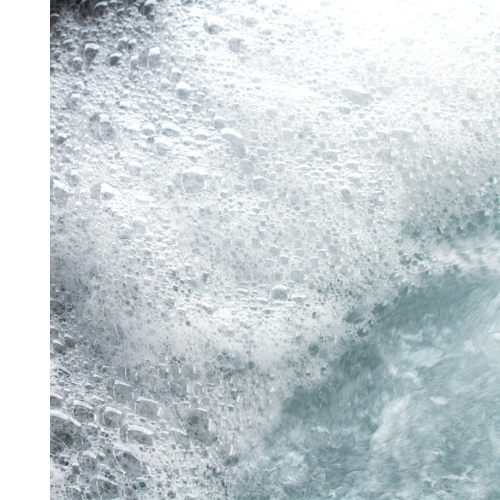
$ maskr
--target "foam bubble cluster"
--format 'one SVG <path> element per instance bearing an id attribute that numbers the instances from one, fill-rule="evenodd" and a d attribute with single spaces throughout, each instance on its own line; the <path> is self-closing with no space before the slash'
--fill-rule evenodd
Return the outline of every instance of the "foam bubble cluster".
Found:
<path id="1" fill-rule="evenodd" d="M 481 6 L 389 1 L 382 6 L 324 2 L 235 1 L 157 2 L 153 0 L 97 2 L 92 0 L 51 15 L 51 434 L 53 498 L 250 498 L 247 487 L 255 479 L 259 485 L 252 498 L 351 498 L 355 489 L 381 499 L 385 473 L 408 479 L 394 470 L 371 470 L 356 452 L 376 455 L 389 468 L 390 456 L 407 456 L 406 442 L 424 407 L 437 415 L 444 408 L 460 411 L 446 394 L 423 395 L 405 389 L 445 358 L 446 345 L 408 348 L 397 342 L 397 362 L 372 339 L 388 308 L 419 290 L 435 275 L 494 272 L 499 262 L 493 251 L 500 227 L 497 161 L 499 144 L 498 77 L 500 43 L 492 2 Z M 312 404 L 314 419 L 303 404 L 331 383 L 340 384 L 340 394 L 325 388 L 325 408 L 343 407 L 333 420 Z M 380 375 L 395 377 L 400 393 L 386 393 Z M 429 474 L 429 495 L 438 493 L 444 486 Z M 273 436 L 274 452 L 258 444 L 263 436 Z M 347 430 L 351 422 L 365 421 L 358 435 Z M 475 473 L 442 469 L 468 480 Z M 366 342 L 373 347 L 348 349 L 350 342 Z M 401 487 L 393 493 L 424 498 Z M 402 441 L 391 442 L 394 424 Z M 325 457 L 315 451 L 322 446 L 328 446 Z M 249 460 L 251 446 L 261 451 Z M 321 461 L 338 464 L 334 472 Z M 353 385 L 368 388 L 359 396 Z M 480 498 L 470 487 L 468 498 Z"/>

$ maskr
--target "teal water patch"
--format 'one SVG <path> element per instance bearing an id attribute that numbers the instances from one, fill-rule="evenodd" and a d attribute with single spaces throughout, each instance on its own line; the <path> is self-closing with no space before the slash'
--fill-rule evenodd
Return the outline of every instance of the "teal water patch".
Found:
<path id="1" fill-rule="evenodd" d="M 234 494 L 236 498 L 248 498 L 250 485 L 254 488 L 252 498 L 461 498 L 496 498 L 499 492 L 495 479 L 500 476 L 499 450 L 500 422 L 498 402 L 500 398 L 499 373 L 500 349 L 500 283 L 493 273 L 462 277 L 449 273 L 429 280 L 420 290 L 400 298 L 391 304 L 366 339 L 345 347 L 344 353 L 329 363 L 329 375 L 319 384 L 311 389 L 298 384 L 292 396 L 283 401 L 281 421 L 251 452 Z"/>

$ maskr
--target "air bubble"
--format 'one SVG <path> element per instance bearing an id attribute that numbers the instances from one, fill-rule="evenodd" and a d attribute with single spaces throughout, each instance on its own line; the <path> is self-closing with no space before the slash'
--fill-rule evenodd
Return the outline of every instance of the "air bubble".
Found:
<path id="1" fill-rule="evenodd" d="M 288 292 L 289 294 L 288 288 L 280 285 L 276 285 L 278 286 L 273 287 L 270 294 L 272 300 L 282 301 L 286 301 L 288 298 Z"/>
<path id="2" fill-rule="evenodd" d="M 373 98 L 371 94 L 363 88 L 359 87 L 350 87 L 342 89 L 341 93 L 350 101 L 354 104 L 361 106 L 367 106 L 373 102 Z"/>
<path id="3" fill-rule="evenodd" d="M 176 94 L 178 98 L 183 100 L 187 100 L 189 99 L 192 92 L 192 88 L 186 83 L 184 82 L 181 82 L 177 83 L 175 88 Z"/>

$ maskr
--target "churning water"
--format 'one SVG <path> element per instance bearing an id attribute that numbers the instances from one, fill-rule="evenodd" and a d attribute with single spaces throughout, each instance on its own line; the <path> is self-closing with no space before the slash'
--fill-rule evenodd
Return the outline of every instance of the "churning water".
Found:
<path id="1" fill-rule="evenodd" d="M 51 17 L 51 486 L 53 498 L 383 499 L 500 499 L 500 190 L 498 185 L 500 37 L 497 3 L 414 1 L 355 2 L 351 1 L 119 1 L 82 2 Z"/>
<path id="2" fill-rule="evenodd" d="M 381 309 L 381 320 L 367 335 L 364 341 L 349 345 L 336 357 L 328 360 L 328 373 L 320 383 L 307 387 L 297 381 L 292 395 L 283 400 L 280 421 L 250 453 L 235 496 L 243 498 L 498 498 L 499 457 L 499 385 L 500 337 L 499 333 L 500 291 L 498 276 L 492 277 L 487 266 L 480 271 L 458 276 L 452 272 L 429 278 L 413 293 L 403 293 L 391 304 Z"/>

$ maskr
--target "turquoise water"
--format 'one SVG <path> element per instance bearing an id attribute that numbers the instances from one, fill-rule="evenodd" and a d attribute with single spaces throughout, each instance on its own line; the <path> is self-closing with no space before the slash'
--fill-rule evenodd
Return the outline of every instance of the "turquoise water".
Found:
<path id="1" fill-rule="evenodd" d="M 378 308 L 379 319 L 362 341 L 344 347 L 340 356 L 328 361 L 328 374 L 320 384 L 305 388 L 299 381 L 292 396 L 283 401 L 281 421 L 249 454 L 247 465 L 234 498 L 381 498 L 483 498 L 494 499 L 500 495 L 496 479 L 500 475 L 499 440 L 500 285 L 496 272 L 484 267 L 476 272 L 450 272 L 426 279 L 418 289 L 406 292 L 389 305 Z"/>

